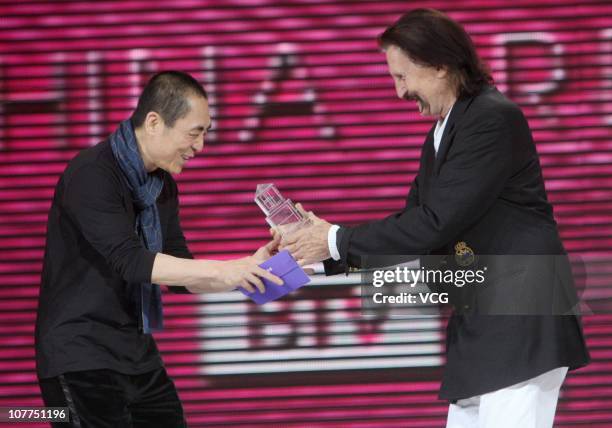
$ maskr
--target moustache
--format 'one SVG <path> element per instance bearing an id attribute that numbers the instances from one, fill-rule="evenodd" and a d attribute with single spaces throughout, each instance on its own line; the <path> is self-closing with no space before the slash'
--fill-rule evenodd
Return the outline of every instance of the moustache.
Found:
<path id="1" fill-rule="evenodd" d="M 404 99 L 408 101 L 419 101 L 423 104 L 423 100 L 416 94 L 412 93 L 407 93 L 403 95 L 403 99 Z"/>

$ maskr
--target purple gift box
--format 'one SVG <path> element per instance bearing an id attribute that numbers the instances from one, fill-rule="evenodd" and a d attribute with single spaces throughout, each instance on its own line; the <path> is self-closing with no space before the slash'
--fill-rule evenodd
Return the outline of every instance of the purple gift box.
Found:
<path id="1" fill-rule="evenodd" d="M 283 285 L 278 285 L 264 278 L 261 278 L 265 286 L 265 292 L 262 293 L 257 290 L 251 293 L 239 286 L 240 291 L 259 305 L 275 300 L 293 291 L 310 282 L 310 278 L 305 273 L 293 258 L 287 250 L 283 250 L 259 265 L 261 267 L 269 271 L 280 278 L 284 281 Z"/>

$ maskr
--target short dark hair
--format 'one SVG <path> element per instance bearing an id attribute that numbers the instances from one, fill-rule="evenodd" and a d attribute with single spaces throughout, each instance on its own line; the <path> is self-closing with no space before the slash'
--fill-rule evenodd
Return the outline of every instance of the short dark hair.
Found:
<path id="1" fill-rule="evenodd" d="M 398 21 L 389 27 L 379 36 L 378 41 L 380 47 L 385 49 L 391 45 L 395 45 L 404 51 L 414 62 L 433 67 L 447 67 L 458 90 L 458 96 L 470 96 L 479 92 L 483 86 L 493 83 L 493 79 L 487 67 L 481 60 L 470 37 L 461 25 L 442 12 L 432 9 L 414 9 L 401 16 Z"/>
<path id="2" fill-rule="evenodd" d="M 163 120 L 165 125 L 169 127 L 173 127 L 176 121 L 180 118 L 185 116 L 189 111 L 189 105 L 186 98 L 190 95 L 198 95 L 208 100 L 206 91 L 200 83 L 189 74 L 179 71 L 163 71 L 156 74 L 150 78 L 139 98 L 137 106 L 131 117 L 132 126 L 135 128 L 139 127 L 143 124 L 147 114 L 152 111 L 158 113 Z"/>

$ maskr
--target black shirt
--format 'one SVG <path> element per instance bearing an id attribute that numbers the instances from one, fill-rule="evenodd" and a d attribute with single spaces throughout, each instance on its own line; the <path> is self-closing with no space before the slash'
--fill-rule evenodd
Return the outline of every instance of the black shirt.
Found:
<path id="1" fill-rule="evenodd" d="M 147 372 L 163 365 L 153 337 L 138 331 L 138 311 L 131 296 L 140 283 L 150 281 L 155 254 L 145 248 L 135 230 L 136 208 L 133 204 L 129 188 L 107 140 L 79 153 L 69 164 L 58 182 L 49 214 L 46 245 L 36 326 L 36 351 L 37 371 L 40 378 L 53 377 L 66 372 L 107 368 L 126 374 L 138 374 Z M 177 186 L 171 175 L 164 171 L 156 170 L 163 178 L 163 188 L 157 202 L 162 230 L 164 253 L 185 258 L 191 258 L 179 223 Z"/>

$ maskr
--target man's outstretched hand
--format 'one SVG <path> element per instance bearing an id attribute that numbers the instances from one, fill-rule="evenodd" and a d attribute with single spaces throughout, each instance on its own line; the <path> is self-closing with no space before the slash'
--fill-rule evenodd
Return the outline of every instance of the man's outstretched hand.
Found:
<path id="1" fill-rule="evenodd" d="M 278 252 L 281 239 L 280 235 L 276 233 L 272 235 L 272 240 L 263 246 L 258 249 L 252 256 L 257 263 L 262 263 L 270 258 Z"/>
<path id="2" fill-rule="evenodd" d="M 288 250 L 300 266 L 307 265 L 325 260 L 331 257 L 329 252 L 328 243 L 328 232 L 332 224 L 318 217 L 312 212 L 306 212 L 300 204 L 296 204 L 296 208 L 307 218 L 309 219 L 309 223 L 293 232 L 284 234 L 280 242 L 279 250 Z M 277 231 L 272 230 L 273 238 L 279 235 Z"/>

